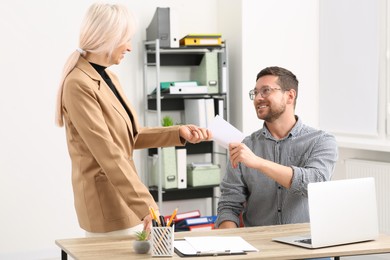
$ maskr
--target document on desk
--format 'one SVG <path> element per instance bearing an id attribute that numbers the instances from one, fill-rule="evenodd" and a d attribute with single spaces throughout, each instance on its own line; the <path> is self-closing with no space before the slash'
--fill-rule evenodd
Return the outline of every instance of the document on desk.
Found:
<path id="1" fill-rule="evenodd" d="M 256 252 L 260 250 L 258 250 L 243 239 L 238 236 L 223 237 L 219 236 L 205 236 L 201 237 L 187 237 L 183 240 L 178 240 L 174 241 L 175 252 L 181 256 L 195 256 L 218 255 L 243 254 L 247 252 Z"/>
<path id="2" fill-rule="evenodd" d="M 228 147 L 229 143 L 236 142 L 240 143 L 245 137 L 245 135 L 240 131 L 222 118 L 221 116 L 217 115 L 212 121 L 209 126 L 208 129 L 212 132 L 213 138 L 214 141 L 219 145 L 226 149 L 228 149 Z"/>

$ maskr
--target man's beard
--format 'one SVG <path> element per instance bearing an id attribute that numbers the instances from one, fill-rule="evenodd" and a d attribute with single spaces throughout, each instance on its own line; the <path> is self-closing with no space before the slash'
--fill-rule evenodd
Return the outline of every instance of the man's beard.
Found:
<path id="1" fill-rule="evenodd" d="M 284 113 L 286 109 L 286 106 L 283 102 L 281 105 L 276 108 L 267 107 L 269 108 L 269 112 L 264 116 L 260 117 L 262 116 L 258 115 L 259 119 L 261 119 L 267 122 L 271 123 L 278 119 Z"/>

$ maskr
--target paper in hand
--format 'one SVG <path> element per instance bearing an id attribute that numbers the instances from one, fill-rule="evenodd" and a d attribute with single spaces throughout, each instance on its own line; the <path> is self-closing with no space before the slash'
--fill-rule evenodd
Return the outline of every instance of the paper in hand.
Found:
<path id="1" fill-rule="evenodd" d="M 212 133 L 213 137 L 213 140 L 219 145 L 226 149 L 228 149 L 229 143 L 236 142 L 241 143 L 245 136 L 243 133 L 226 121 L 221 117 L 217 114 L 214 119 L 212 121 L 208 128 Z"/>

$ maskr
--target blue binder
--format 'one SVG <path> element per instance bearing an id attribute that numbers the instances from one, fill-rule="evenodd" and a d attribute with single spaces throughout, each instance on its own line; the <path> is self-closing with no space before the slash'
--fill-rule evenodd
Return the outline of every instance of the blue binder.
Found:
<path id="1" fill-rule="evenodd" d="M 203 216 L 205 217 L 193 218 L 185 219 L 176 224 L 179 227 L 194 226 L 192 225 L 208 224 L 216 222 L 217 216 Z"/>

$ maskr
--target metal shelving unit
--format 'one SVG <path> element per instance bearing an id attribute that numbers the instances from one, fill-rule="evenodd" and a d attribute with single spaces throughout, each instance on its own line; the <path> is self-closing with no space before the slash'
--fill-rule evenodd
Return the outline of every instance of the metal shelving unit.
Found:
<path id="1" fill-rule="evenodd" d="M 144 122 L 148 122 L 149 115 L 148 111 L 156 111 L 155 115 L 158 125 L 161 125 L 162 115 L 162 111 L 184 111 L 184 100 L 187 98 L 207 98 L 222 99 L 224 104 L 224 118 L 229 122 L 229 100 L 228 91 L 229 87 L 228 80 L 228 76 L 227 47 L 225 41 L 222 46 L 202 48 L 197 47 L 161 48 L 158 38 L 156 41 L 144 41 L 144 69 L 143 67 L 145 111 Z M 161 66 L 195 66 L 199 65 L 204 55 L 209 52 L 218 52 L 218 62 L 219 84 L 224 86 L 224 92 L 209 94 L 169 94 L 161 93 L 161 89 L 157 87 L 155 94 L 148 94 L 149 80 L 153 80 L 155 86 L 160 86 L 161 78 Z M 180 189 L 162 190 L 162 148 L 149 149 L 148 155 L 158 153 L 157 172 L 159 177 L 157 187 L 150 188 L 153 195 L 158 202 L 160 210 L 162 207 L 162 201 L 172 200 L 172 196 L 176 196 L 180 199 L 199 198 L 200 194 L 204 191 L 205 187 L 199 187 L 200 192 L 197 192 L 197 187 L 193 187 L 180 191 Z M 212 141 L 199 144 L 193 145 L 189 143 L 189 154 L 211 153 L 213 159 L 214 153 Z M 155 79 L 149 76 L 148 68 L 154 68 L 155 72 Z M 205 197 L 210 197 L 210 190 L 213 187 L 207 187 L 208 192 L 203 192 Z M 149 171 L 147 164 L 146 166 L 147 171 Z M 180 192 L 187 192 L 185 194 Z"/>

